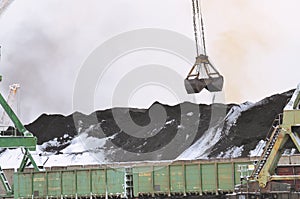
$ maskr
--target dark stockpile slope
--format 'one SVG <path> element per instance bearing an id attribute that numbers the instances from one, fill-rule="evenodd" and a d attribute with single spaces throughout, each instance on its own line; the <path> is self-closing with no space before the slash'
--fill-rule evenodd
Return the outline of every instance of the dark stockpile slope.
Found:
<path id="1" fill-rule="evenodd" d="M 155 103 L 148 109 L 119 108 L 115 108 L 102 111 L 97 111 L 89 115 L 85 115 L 77 112 L 68 116 L 43 114 L 37 120 L 32 123 L 27 125 L 26 128 L 38 137 L 39 145 L 55 138 L 60 138 L 63 146 L 52 147 L 51 151 L 56 150 L 60 150 L 69 144 L 71 139 L 78 134 L 82 133 L 86 133 L 90 136 L 100 138 L 109 138 L 102 148 L 107 151 L 107 157 L 112 161 L 153 160 L 174 159 L 184 151 L 188 147 L 199 140 L 203 139 L 203 134 L 213 126 L 221 123 L 225 120 L 224 125 L 221 129 L 221 139 L 211 149 L 208 157 L 217 157 L 223 152 L 234 146 L 240 146 L 244 145 L 242 156 L 249 156 L 249 151 L 254 149 L 258 142 L 265 137 L 273 121 L 277 114 L 281 113 L 288 100 L 294 92 L 290 91 L 285 93 L 271 96 L 251 106 L 251 108 L 241 112 L 233 125 L 226 120 L 230 114 L 236 114 L 233 110 L 234 107 L 239 107 L 239 105 L 225 105 L 221 104 L 207 105 L 198 105 L 186 102 L 175 106 L 171 106 Z"/>
<path id="2" fill-rule="evenodd" d="M 63 137 L 65 133 L 73 137 L 77 134 L 76 131 L 73 120 L 71 115 L 66 117 L 62 115 L 52 115 L 42 114 L 39 118 L 32 123 L 28 125 L 25 125 L 26 129 L 33 133 L 33 134 L 37 136 L 38 140 L 38 144 L 42 144 L 57 137 Z"/>
<path id="3" fill-rule="evenodd" d="M 265 139 L 270 129 L 273 122 L 277 115 L 283 112 L 283 109 L 288 102 L 292 95 L 295 90 L 292 90 L 285 93 L 271 96 L 262 100 L 246 111 L 242 112 L 238 118 L 235 125 L 230 128 L 230 133 L 218 142 L 213 149 L 211 155 L 209 156 L 213 157 L 219 154 L 222 150 L 225 151 L 229 148 L 233 146 L 245 146 L 241 156 L 248 156 L 250 150 L 253 150 L 257 145 L 259 141 Z"/>

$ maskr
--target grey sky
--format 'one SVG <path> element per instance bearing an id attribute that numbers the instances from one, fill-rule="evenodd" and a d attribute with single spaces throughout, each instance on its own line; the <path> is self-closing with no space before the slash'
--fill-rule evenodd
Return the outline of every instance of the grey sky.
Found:
<path id="1" fill-rule="evenodd" d="M 72 95 L 76 78 L 82 64 L 91 52 L 99 45 L 115 35 L 128 31 L 141 28 L 159 28 L 175 31 L 193 39 L 191 2 L 186 0 L 90 0 L 86 1 L 72 0 L 29 0 L 23 1 L 19 0 L 12 3 L 0 19 L 0 43 L 2 47 L 1 73 L 4 77 L 1 87 L 2 94 L 7 95 L 8 85 L 14 83 L 21 83 L 21 119 L 25 122 L 30 122 L 44 112 L 68 114 L 72 112 Z M 299 64 L 300 41 L 299 37 L 300 29 L 300 13 L 298 9 L 300 5 L 299 0 L 242 0 L 202 0 L 205 20 L 208 52 L 215 65 L 226 78 L 225 93 L 226 102 L 234 102 L 255 101 L 272 94 L 295 88 L 299 81 Z M 177 101 L 160 87 L 154 96 L 143 97 L 146 87 L 127 103 L 131 106 L 148 106 L 153 101 L 169 102 L 173 104 Z M 115 66 L 114 72 L 121 71 L 126 74 L 126 69 L 131 70 L 129 62 L 137 57 L 150 64 L 152 57 L 159 56 L 153 52 L 150 56 L 144 53 L 120 60 L 122 70 Z M 186 63 L 178 60 L 178 72 L 185 76 L 191 67 Z M 107 108 L 111 105 L 109 97 L 105 99 L 96 99 L 100 102 L 94 108 Z M 163 53 L 160 57 L 167 56 L 161 60 L 165 65 L 171 58 Z M 169 61 L 176 72 L 176 58 Z M 105 90 L 96 90 L 95 94 L 96 98 L 100 98 L 99 91 L 105 94 Z M 150 93 L 155 92 L 154 88 L 148 87 Z M 200 103 L 203 96 L 196 96 Z M 136 64 L 142 64 L 139 60 Z M 106 89 L 110 89 L 109 83 Z"/>

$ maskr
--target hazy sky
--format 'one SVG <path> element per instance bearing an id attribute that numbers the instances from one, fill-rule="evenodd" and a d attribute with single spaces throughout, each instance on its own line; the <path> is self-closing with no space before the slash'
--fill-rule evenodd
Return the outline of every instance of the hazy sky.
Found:
<path id="1" fill-rule="evenodd" d="M 75 82 L 82 65 L 95 48 L 114 36 L 127 31 L 144 28 L 155 28 L 171 30 L 193 39 L 191 1 L 185 0 L 89 0 L 85 1 L 73 0 L 28 0 L 24 1 L 15 0 L 2 15 L 0 19 L 0 43 L 2 47 L 2 55 L 0 67 L 0 73 L 4 76 L 0 91 L 6 96 L 9 85 L 13 83 L 21 83 L 20 101 L 21 111 L 21 119 L 26 123 L 32 121 L 42 113 L 59 113 L 68 114 L 73 112 L 72 99 Z M 215 65 L 225 77 L 226 82 L 223 94 L 227 103 L 231 102 L 240 103 L 246 101 L 257 101 L 267 96 L 295 88 L 299 81 L 300 23 L 299 0 L 223 0 L 202 0 L 206 29 L 208 54 Z M 176 65 L 176 59 L 165 53 L 159 55 L 155 52 L 128 55 L 111 66 L 111 73 L 120 73 L 124 75 L 138 65 L 147 64 L 152 64 L 151 59 L 156 59 L 155 64 L 171 64 L 172 68 L 184 77 L 188 72 L 191 66 L 186 62 L 178 60 L 178 69 Z M 130 99 L 126 99 L 128 106 L 146 107 L 155 101 L 173 104 L 181 101 L 159 86 L 145 86 L 133 94 Z M 117 76 L 110 80 L 114 83 L 109 83 L 109 76 L 101 83 L 106 89 L 95 89 L 95 109 L 103 109 L 111 106 L 111 92 L 118 81 Z M 205 93 L 194 96 L 198 103 L 207 103 L 204 98 L 209 94 Z"/>

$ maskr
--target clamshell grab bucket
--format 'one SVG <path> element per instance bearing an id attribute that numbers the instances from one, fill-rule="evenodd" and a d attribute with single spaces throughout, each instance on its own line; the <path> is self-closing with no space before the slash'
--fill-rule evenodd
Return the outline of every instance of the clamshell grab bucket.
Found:
<path id="1" fill-rule="evenodd" d="M 208 78 L 196 79 L 198 78 L 192 79 L 186 79 L 184 80 L 185 88 L 188 94 L 199 93 L 205 88 L 206 89 L 211 92 L 217 92 L 222 91 L 224 82 L 224 80 L 223 76 L 219 76 L 219 77 Z"/>
<path id="2" fill-rule="evenodd" d="M 202 91 L 207 86 L 206 82 L 203 79 L 199 80 L 201 79 L 186 79 L 184 80 L 185 88 L 188 94 L 198 93 Z"/>
<path id="3" fill-rule="evenodd" d="M 208 58 L 208 56 L 200 54 L 197 58 L 196 56 L 196 61 L 189 73 L 186 79 L 184 80 L 185 88 L 188 94 L 192 94 L 201 92 L 205 87 L 209 92 L 217 92 L 222 91 L 224 82 L 224 78 L 223 77 L 211 63 Z"/>
<path id="4" fill-rule="evenodd" d="M 210 78 L 206 80 L 207 85 L 206 88 L 208 91 L 213 92 L 218 92 L 222 91 L 224 82 L 224 80 L 223 76 L 219 76 L 219 77 Z"/>

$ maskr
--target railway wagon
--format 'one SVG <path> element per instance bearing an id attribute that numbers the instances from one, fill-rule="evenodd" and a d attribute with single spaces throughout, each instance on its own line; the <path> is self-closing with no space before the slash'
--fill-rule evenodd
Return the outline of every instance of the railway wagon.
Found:
<path id="1" fill-rule="evenodd" d="M 99 168 L 95 169 L 87 169 L 65 170 L 59 170 L 35 172 L 30 172 L 14 173 L 14 198 L 74 198 L 113 197 L 125 197 L 124 188 L 124 178 L 125 174 L 123 168 Z"/>
<path id="2" fill-rule="evenodd" d="M 241 175 L 249 175 L 249 173 L 241 173 L 240 167 L 241 168 L 249 167 L 249 165 L 253 165 L 253 161 L 226 161 L 222 162 L 198 161 L 188 161 L 176 162 L 170 165 L 139 166 L 132 168 L 133 174 L 133 192 L 135 197 L 141 196 L 169 196 L 204 195 L 208 194 L 215 195 L 233 192 L 236 185 L 241 183 Z"/>
<path id="3" fill-rule="evenodd" d="M 209 161 L 180 161 L 169 163 L 164 162 L 144 163 L 120 165 L 117 167 L 111 167 L 107 164 L 106 167 L 59 170 L 51 170 L 36 172 L 18 172 L 14 174 L 14 198 L 109 198 L 136 198 L 146 196 L 197 195 L 227 193 L 233 192 L 235 185 L 240 183 L 240 175 L 239 167 L 242 165 L 246 166 L 253 165 L 253 161 L 247 160 Z"/>

